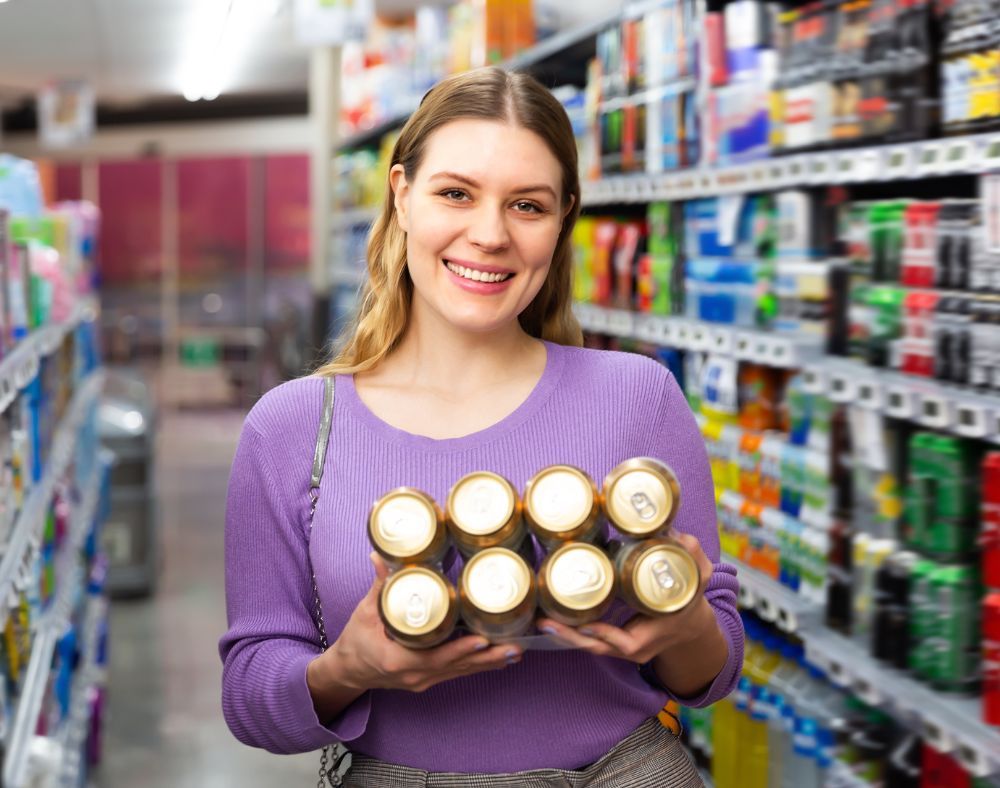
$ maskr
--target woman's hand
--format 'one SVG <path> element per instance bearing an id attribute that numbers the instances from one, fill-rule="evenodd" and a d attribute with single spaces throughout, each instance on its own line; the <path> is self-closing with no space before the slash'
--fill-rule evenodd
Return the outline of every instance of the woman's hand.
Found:
<path id="1" fill-rule="evenodd" d="M 340 636 L 325 653 L 316 658 L 310 666 L 320 694 L 325 681 L 352 688 L 355 697 L 370 689 L 397 689 L 422 692 L 444 681 L 488 670 L 500 669 L 520 661 L 523 651 L 515 645 L 492 645 L 482 636 L 466 636 L 428 650 L 414 650 L 403 646 L 388 637 L 378 611 L 378 599 L 389 571 L 380 556 L 373 553 L 371 559 L 376 571 L 376 578 L 368 593 L 357 606 Z"/>
<path id="2" fill-rule="evenodd" d="M 687 534 L 678 534 L 677 541 L 694 557 L 699 569 L 700 581 L 697 593 L 689 605 L 672 615 L 653 617 L 637 615 L 620 628 L 603 622 L 596 622 L 576 628 L 564 625 L 544 617 L 537 622 L 540 630 L 552 635 L 572 646 L 600 656 L 608 656 L 643 664 L 670 651 L 677 646 L 688 644 L 707 636 L 718 630 L 715 614 L 703 595 L 713 572 L 713 566 L 695 537 Z"/>

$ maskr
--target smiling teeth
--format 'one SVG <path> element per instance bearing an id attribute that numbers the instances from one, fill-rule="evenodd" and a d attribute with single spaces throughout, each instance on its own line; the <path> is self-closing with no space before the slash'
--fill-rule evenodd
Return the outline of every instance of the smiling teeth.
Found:
<path id="1" fill-rule="evenodd" d="M 503 281 L 509 278 L 512 275 L 508 273 L 487 273 L 472 269 L 446 261 L 445 263 L 448 269 L 457 275 L 469 280 L 490 283 L 495 283 Z"/>

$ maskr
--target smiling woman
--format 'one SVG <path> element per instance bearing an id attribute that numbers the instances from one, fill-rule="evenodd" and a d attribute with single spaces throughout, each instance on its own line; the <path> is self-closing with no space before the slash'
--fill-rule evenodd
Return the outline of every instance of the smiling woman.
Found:
<path id="1" fill-rule="evenodd" d="M 733 568 L 721 563 L 709 463 L 698 427 L 677 384 L 664 368 L 641 356 L 586 350 L 571 308 L 571 232 L 579 210 L 576 148 L 568 117 L 549 91 L 526 75 L 485 68 L 448 79 L 430 91 L 401 133 L 392 154 L 386 196 L 368 245 L 368 279 L 358 320 L 339 355 L 314 375 L 274 388 L 250 412 L 233 466 L 227 516 L 227 593 L 230 629 L 222 639 L 224 712 L 233 732 L 247 744 L 291 753 L 347 741 L 354 755 L 346 786 L 559 786 L 617 788 L 692 788 L 701 784 L 690 758 L 655 715 L 671 697 L 695 706 L 710 704 L 733 690 L 742 664 L 742 627 L 735 607 L 737 586 Z M 672 468 L 683 494 L 674 523 L 679 542 L 699 566 L 701 581 L 689 606 L 667 617 L 647 617 L 616 602 L 601 621 L 578 629 L 544 617 L 536 625 L 569 649 L 525 652 L 519 644 L 470 635 L 418 652 L 389 639 L 378 615 L 378 600 L 388 575 L 384 562 L 371 554 L 365 524 L 370 503 L 396 487 L 415 487 L 442 502 L 455 482 L 474 471 L 491 471 L 522 489 L 541 467 L 569 463 L 594 478 L 603 478 L 626 457 L 653 457 Z M 326 390 L 334 396 L 325 480 L 310 518 L 308 463 L 323 452 L 315 432 Z M 318 603 L 330 646 L 325 648 L 312 615 Z M 457 555 L 446 569 L 454 582 L 464 563 Z"/>

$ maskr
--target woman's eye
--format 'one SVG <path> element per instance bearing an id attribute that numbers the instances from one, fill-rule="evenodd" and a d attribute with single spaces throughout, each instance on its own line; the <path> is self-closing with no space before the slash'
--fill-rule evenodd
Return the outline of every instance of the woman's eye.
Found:
<path id="1" fill-rule="evenodd" d="M 519 201 L 515 203 L 515 207 L 518 212 L 531 213 L 541 213 L 542 209 L 537 205 L 531 202 L 523 201 Z"/>
<path id="2" fill-rule="evenodd" d="M 468 197 L 464 191 L 457 189 L 448 189 L 441 192 L 440 194 L 450 200 L 461 201 L 465 200 Z"/>

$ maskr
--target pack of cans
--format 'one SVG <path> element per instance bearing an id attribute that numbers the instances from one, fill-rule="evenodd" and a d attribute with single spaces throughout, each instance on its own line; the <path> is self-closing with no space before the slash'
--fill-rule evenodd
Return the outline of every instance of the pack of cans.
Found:
<path id="1" fill-rule="evenodd" d="M 527 482 L 522 496 L 502 475 L 487 471 L 470 472 L 451 488 L 444 511 L 427 494 L 410 487 L 397 488 L 378 500 L 369 514 L 368 533 L 373 546 L 393 570 L 382 589 L 378 607 L 389 636 L 412 648 L 430 648 L 446 641 L 460 625 L 495 642 L 527 638 L 529 647 L 538 613 L 575 627 L 601 619 L 618 597 L 641 615 L 666 615 L 683 609 L 696 596 L 701 579 L 695 560 L 669 533 L 680 502 L 680 487 L 670 467 L 652 458 L 631 458 L 610 471 L 601 489 L 585 471 L 567 464 L 544 467 Z M 452 544 L 465 560 L 456 585 L 441 568 Z"/>

